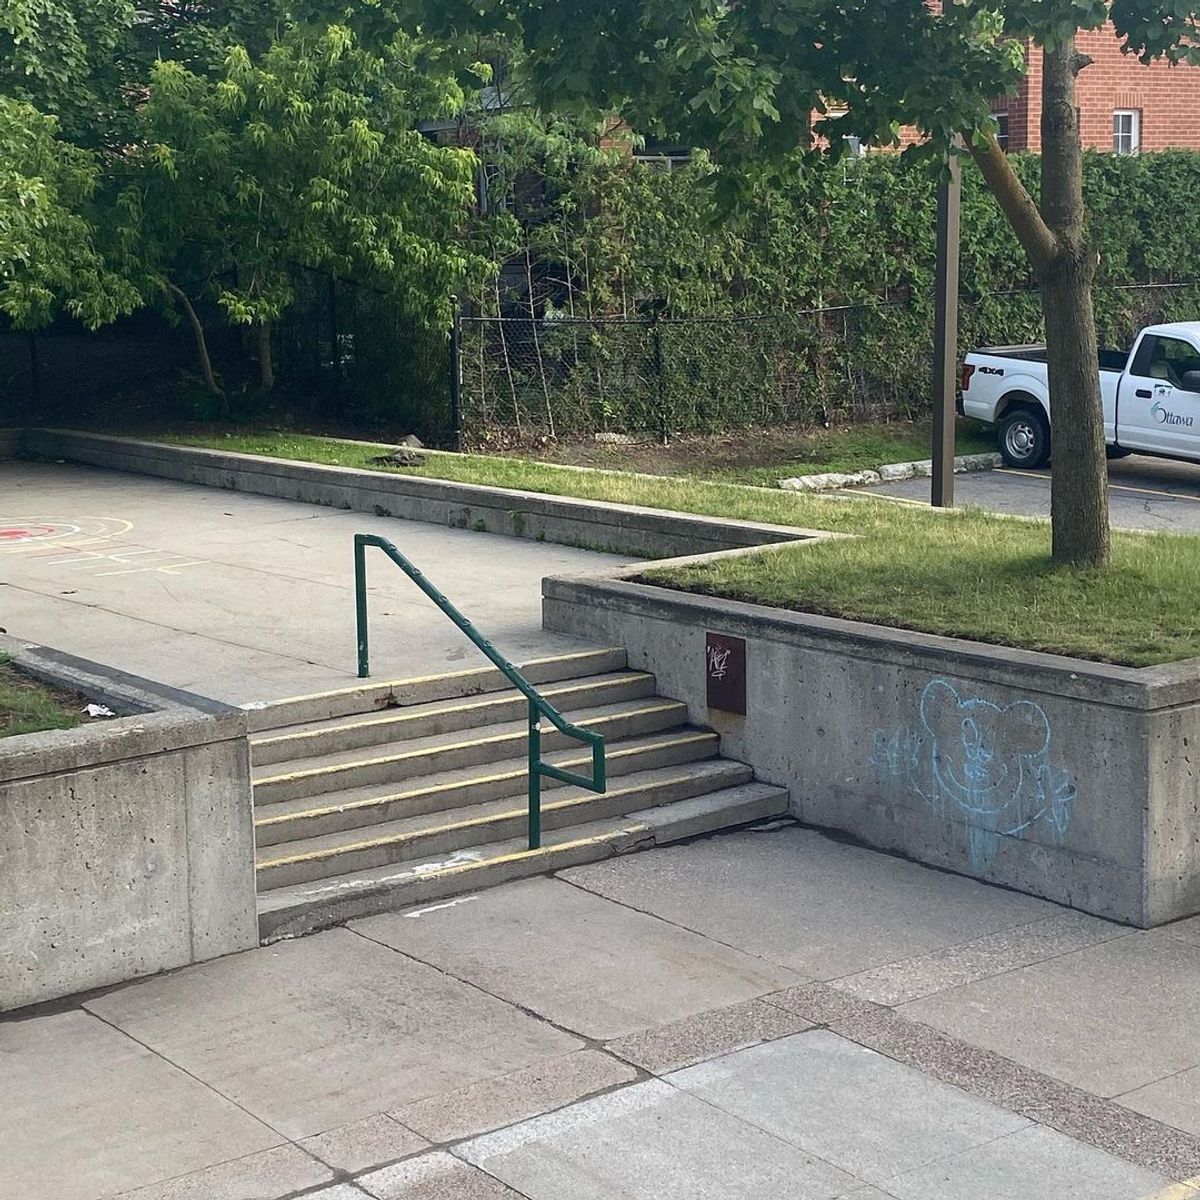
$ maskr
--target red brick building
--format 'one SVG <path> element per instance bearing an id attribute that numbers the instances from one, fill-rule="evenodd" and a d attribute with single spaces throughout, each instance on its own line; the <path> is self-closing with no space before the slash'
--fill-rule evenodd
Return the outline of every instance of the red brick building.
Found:
<path id="1" fill-rule="evenodd" d="M 1078 87 L 1081 138 L 1085 148 L 1122 153 L 1180 148 L 1200 150 L 1200 67 L 1176 66 L 1161 61 L 1146 66 L 1132 56 L 1122 54 L 1117 36 L 1111 26 L 1078 34 L 1077 47 L 1094 61 L 1079 74 Z M 1027 49 L 1028 71 L 1016 96 L 997 101 L 994 111 L 1000 124 L 1001 145 L 1010 150 L 1040 150 L 1042 59 L 1040 51 Z"/>

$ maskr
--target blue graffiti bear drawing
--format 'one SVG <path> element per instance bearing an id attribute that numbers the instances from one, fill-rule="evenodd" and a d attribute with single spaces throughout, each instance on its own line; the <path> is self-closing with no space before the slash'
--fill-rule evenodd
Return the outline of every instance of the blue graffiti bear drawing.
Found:
<path id="1" fill-rule="evenodd" d="M 1068 829 L 1076 796 L 1075 783 L 1051 763 L 1051 725 L 1042 707 L 1026 699 L 1006 705 L 963 695 L 945 679 L 934 679 L 925 686 L 919 702 L 917 729 L 876 730 L 870 760 L 881 773 L 902 779 L 940 815 L 960 820 L 965 833 L 972 866 L 981 870 L 993 864 L 1002 836 L 1017 836 L 1038 822 L 1045 822 L 1060 841 Z"/>

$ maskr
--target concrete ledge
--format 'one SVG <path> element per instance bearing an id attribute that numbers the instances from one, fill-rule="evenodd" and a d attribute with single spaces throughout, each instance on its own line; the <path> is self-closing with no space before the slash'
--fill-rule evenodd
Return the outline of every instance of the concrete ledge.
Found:
<path id="1" fill-rule="evenodd" d="M 240 711 L 10 637 L 0 637 L 0 649 L 23 670 L 128 714 L 82 727 L 0 739 L 0 964 L 0 1010 L 6 1010 L 221 955 L 257 945 L 253 834 L 246 715 Z"/>
<path id="2" fill-rule="evenodd" d="M 1200 784 L 1195 750 L 1200 734 L 1200 660 L 1143 669 L 1124 668 L 688 594 L 637 582 L 627 569 L 591 578 L 552 578 L 543 583 L 545 626 L 627 646 L 630 666 L 655 673 L 662 692 L 687 702 L 691 721 L 718 729 L 724 753 L 751 765 L 760 779 L 789 788 L 791 812 L 805 823 L 840 830 L 869 845 L 1135 925 L 1151 926 L 1200 912 Z M 746 639 L 747 717 L 721 712 L 707 706 L 706 633 L 710 631 Z"/>
<path id="3" fill-rule="evenodd" d="M 847 473 L 833 472 L 812 474 L 779 480 L 778 486 L 786 490 L 809 492 L 874 485 L 883 482 L 892 482 L 931 476 L 933 468 L 932 459 L 886 464 L 876 468 Z M 957 456 L 954 460 L 954 473 L 964 473 L 995 469 L 1003 466 L 1002 456 L 997 452 Z"/>
<path id="4" fill-rule="evenodd" d="M 181 447 L 75 431 L 25 430 L 22 453 L 308 503 L 647 558 L 670 557 L 828 536 L 818 531 L 754 523 L 425 478 L 401 474 L 313 464 L 190 447 Z"/>

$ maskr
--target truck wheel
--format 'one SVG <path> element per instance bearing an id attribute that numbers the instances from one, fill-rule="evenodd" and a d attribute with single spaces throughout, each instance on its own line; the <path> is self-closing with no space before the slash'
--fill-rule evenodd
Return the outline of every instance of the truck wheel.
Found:
<path id="1" fill-rule="evenodd" d="M 1006 465 L 1012 467 L 1032 468 L 1042 466 L 1050 456 L 1050 430 L 1044 415 L 1029 409 L 1017 409 L 1009 412 L 1001 420 L 999 426 L 999 442 L 1001 455 Z"/>

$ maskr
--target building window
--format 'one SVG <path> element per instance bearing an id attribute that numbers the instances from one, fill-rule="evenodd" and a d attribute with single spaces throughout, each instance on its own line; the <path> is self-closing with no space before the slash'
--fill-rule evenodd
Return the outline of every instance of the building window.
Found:
<path id="1" fill-rule="evenodd" d="M 1140 148 L 1140 132 L 1141 114 L 1140 110 L 1115 110 L 1113 114 L 1113 152 L 1119 154 L 1137 154 Z"/>
<path id="2" fill-rule="evenodd" d="M 993 111 L 991 115 L 997 126 L 996 139 L 1000 149 L 1006 153 L 1009 149 L 1009 114 L 1007 110 Z"/>

